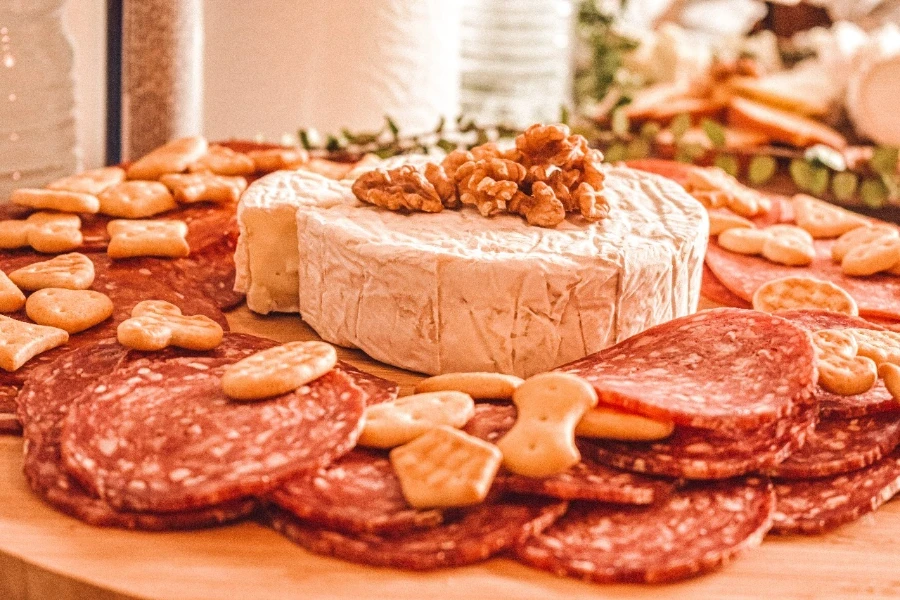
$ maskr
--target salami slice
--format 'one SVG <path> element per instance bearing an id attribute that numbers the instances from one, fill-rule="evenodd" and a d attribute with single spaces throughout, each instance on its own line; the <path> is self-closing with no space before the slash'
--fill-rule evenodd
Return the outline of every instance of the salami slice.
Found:
<path id="1" fill-rule="evenodd" d="M 24 471 L 28 483 L 37 495 L 62 512 L 96 526 L 151 530 L 184 529 L 207 526 L 241 518 L 254 510 L 256 502 L 249 499 L 238 499 L 225 504 L 194 511 L 160 514 L 117 511 L 102 500 L 92 495 L 64 470 L 61 463 L 60 438 L 63 421 L 71 406 L 90 383 L 131 361 L 145 359 L 147 354 L 126 350 L 112 338 L 68 353 L 52 363 L 35 370 L 23 389 L 19 399 L 19 414 L 25 424 L 25 448 Z M 242 348 L 253 351 L 261 344 L 258 338 L 229 333 L 216 353 L 228 356 Z M 179 355 L 184 351 L 171 351 L 168 355 Z"/>
<path id="2" fill-rule="evenodd" d="M 593 440 L 584 444 L 586 453 L 602 463 L 635 472 L 689 479 L 723 479 L 755 472 L 779 464 L 804 444 L 814 427 L 817 411 L 815 405 L 804 405 L 796 414 L 752 430 L 710 430 L 679 426 L 669 438 L 656 442 L 630 442 Z"/>
<path id="3" fill-rule="evenodd" d="M 344 375 L 334 370 L 298 390 L 275 398 L 254 403 L 242 403 L 229 400 L 222 391 L 221 378 L 226 367 L 237 359 L 193 358 L 131 365 L 100 380 L 68 413 L 62 437 L 63 457 L 67 469 L 84 485 L 118 509 L 165 512 L 197 509 L 247 496 L 267 494 L 298 473 L 320 467 L 352 449 L 360 430 L 363 407 L 362 392 Z"/>
<path id="4" fill-rule="evenodd" d="M 545 499 L 505 497 L 499 500 L 459 511 L 457 517 L 431 529 L 411 531 L 391 536 L 372 534 L 352 535 L 315 527 L 298 519 L 288 512 L 275 508 L 270 515 L 270 522 L 274 529 L 295 543 L 315 553 L 341 558 L 353 562 L 377 566 L 419 570 L 427 570 L 464 565 L 479 562 L 520 543 L 529 536 L 539 532 L 550 525 L 565 512 L 567 503 Z"/>
<path id="5" fill-rule="evenodd" d="M 772 532 L 783 534 L 820 534 L 857 519 L 865 514 L 876 510 L 895 495 L 900 489 L 900 453 L 896 452 L 865 468 L 843 474 L 816 479 L 777 482 L 775 486 L 777 500 Z"/>
<path id="6" fill-rule="evenodd" d="M 750 301 L 754 292 L 764 283 L 787 276 L 805 275 L 833 282 L 845 290 L 856 300 L 861 315 L 900 320 L 900 277 L 887 274 L 880 274 L 863 277 L 854 277 L 843 274 L 840 265 L 831 259 L 831 249 L 835 240 L 815 240 L 816 256 L 812 264 L 806 267 L 794 267 L 777 264 L 760 257 L 737 254 L 724 250 L 711 240 L 707 250 L 706 263 L 721 282 L 735 294 L 745 300 Z"/>
<path id="7" fill-rule="evenodd" d="M 706 264 L 704 264 L 701 283 L 701 294 L 704 298 L 723 306 L 748 309 L 751 308 L 751 304 L 733 293 L 719 281 Z"/>
<path id="8" fill-rule="evenodd" d="M 593 458 L 588 450 L 582 448 L 582 460 L 566 472 L 546 478 L 531 478 L 517 475 L 501 469 L 494 480 L 494 489 L 502 491 L 546 496 L 564 499 L 580 499 L 623 504 L 650 504 L 668 495 L 673 487 L 671 482 L 630 473 L 601 464 Z M 475 414 L 463 429 L 469 434 L 494 443 L 513 427 L 516 417 L 516 408 L 511 405 L 478 404 L 475 408 Z"/>
<path id="9" fill-rule="evenodd" d="M 693 577 L 725 565 L 742 552 L 759 545 L 771 525 L 775 501 L 771 484 L 759 477 L 722 482 L 690 485 L 676 492 L 665 501 L 646 507 L 623 507 L 586 503 L 573 504 L 566 515 L 542 533 L 532 537 L 516 548 L 517 557 L 525 564 L 563 576 L 569 576 L 601 583 L 626 582 L 662 583 Z"/>
<path id="10" fill-rule="evenodd" d="M 819 422 L 803 447 L 793 453 L 783 462 L 768 471 L 774 477 L 785 479 L 810 479 L 844 473 L 866 467 L 893 451 L 900 443 L 900 413 L 888 413 L 879 415 L 850 419 L 830 419 Z"/>
<path id="11" fill-rule="evenodd" d="M 403 496 L 401 485 L 386 454 L 357 448 L 325 468 L 291 479 L 269 497 L 274 503 L 295 516 L 316 526 L 352 534 L 373 533 L 397 533 L 410 530 L 435 527 L 443 521 L 444 511 L 436 509 L 418 510 L 410 507 Z"/>
<path id="12" fill-rule="evenodd" d="M 350 364 L 339 360 L 336 369 L 342 372 L 350 378 L 356 386 L 364 392 L 364 401 L 367 406 L 393 400 L 397 398 L 399 394 L 399 384 L 366 372 L 359 369 Z"/>
<path id="13" fill-rule="evenodd" d="M 863 318 L 825 310 L 815 309 L 777 310 L 776 315 L 786 319 L 809 331 L 813 332 L 825 329 L 836 329 L 859 328 L 878 330 L 884 330 L 882 326 Z"/>
<path id="14" fill-rule="evenodd" d="M 815 360 L 812 344 L 807 333 L 784 319 L 757 312 L 730 308 L 703 311 L 653 327 L 612 347 L 564 366 L 560 370 L 581 376 L 593 384 L 603 402 L 640 414 L 673 421 L 677 424 L 711 429 L 748 428 L 771 422 L 791 412 L 795 404 L 808 402 L 815 382 Z"/>
<path id="15" fill-rule="evenodd" d="M 192 252 L 189 257 L 178 259 L 174 261 L 175 266 L 181 273 L 184 278 L 195 283 L 205 296 L 212 300 L 223 311 L 231 310 L 241 304 L 245 298 L 243 293 L 234 291 L 236 272 L 234 260 L 235 240 L 226 237 L 198 252 Z"/>

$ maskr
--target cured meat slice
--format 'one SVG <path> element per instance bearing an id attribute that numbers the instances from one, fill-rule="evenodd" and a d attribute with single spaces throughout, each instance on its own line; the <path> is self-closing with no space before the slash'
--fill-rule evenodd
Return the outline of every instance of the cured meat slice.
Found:
<path id="1" fill-rule="evenodd" d="M 706 264 L 704 262 L 701 284 L 701 295 L 709 300 L 723 306 L 748 309 L 752 308 L 751 303 L 739 297 L 733 293 L 719 281 Z"/>
<path id="2" fill-rule="evenodd" d="M 221 377 L 226 367 L 238 359 L 193 358 L 136 364 L 101 379 L 68 413 L 62 436 L 64 465 L 80 482 L 118 509 L 157 512 L 182 511 L 206 507 L 243 497 L 270 493 L 286 480 L 306 470 L 317 469 L 353 448 L 360 431 L 364 405 L 361 391 L 345 375 L 334 370 L 294 392 L 253 404 L 229 401 L 222 390 Z"/>
<path id="3" fill-rule="evenodd" d="M 479 562 L 520 543 L 528 537 L 545 529 L 565 512 L 567 503 L 533 497 L 527 498 L 505 497 L 494 502 L 485 503 L 459 511 L 455 518 L 431 529 L 417 530 L 391 536 L 372 534 L 353 535 L 315 527 L 298 519 L 288 512 L 274 508 L 270 515 L 270 522 L 274 529 L 292 541 L 312 552 L 368 565 L 418 570 L 425 570 L 464 565 Z"/>
<path id="4" fill-rule="evenodd" d="M 724 250 L 715 241 L 710 240 L 705 262 L 721 282 L 735 294 L 749 302 L 756 289 L 766 282 L 789 276 L 806 275 L 832 282 L 844 289 L 856 300 L 861 315 L 900 320 L 900 277 L 887 274 L 878 274 L 865 277 L 852 277 L 844 274 L 839 264 L 831 259 L 831 249 L 835 240 L 815 240 L 816 256 L 812 264 L 806 267 L 793 267 L 777 264 L 760 257 L 737 254 Z"/>
<path id="5" fill-rule="evenodd" d="M 653 327 L 614 346 L 564 366 L 560 370 L 581 376 L 593 384 L 603 402 L 640 414 L 673 421 L 677 424 L 712 429 L 747 428 L 771 422 L 791 412 L 795 404 L 808 402 L 815 382 L 815 359 L 812 345 L 807 332 L 783 319 L 758 312 L 729 308 L 703 311 Z"/>
<path id="6" fill-rule="evenodd" d="M 769 468 L 784 461 L 791 453 L 802 447 L 814 428 L 817 411 L 815 405 L 805 405 L 794 415 L 752 430 L 711 430 L 688 427 L 676 427 L 673 435 L 664 440 L 653 442 L 590 441 L 584 444 L 585 452 L 602 463 L 631 471 L 689 479 L 724 479 Z"/>
<path id="7" fill-rule="evenodd" d="M 343 361 L 339 361 L 335 368 L 348 376 L 353 382 L 358 387 L 364 392 L 364 401 L 367 406 L 378 404 L 396 399 L 399 394 L 399 384 L 385 379 L 359 369 L 350 364 Z"/>
<path id="8" fill-rule="evenodd" d="M 850 419 L 830 419 L 819 422 L 802 448 L 794 452 L 783 462 L 768 471 L 771 476 L 783 479 L 807 479 L 830 476 L 863 468 L 875 462 L 895 449 L 900 443 L 900 412 Z"/>
<path id="9" fill-rule="evenodd" d="M 494 481 L 494 489 L 501 491 L 547 496 L 563 499 L 580 499 L 623 504 L 649 504 L 669 494 L 673 487 L 671 482 L 630 473 L 604 465 L 593 459 L 590 452 L 582 447 L 582 461 L 564 473 L 544 478 L 531 478 L 511 473 L 501 468 Z M 516 417 L 516 408 L 511 405 L 478 404 L 475 408 L 475 413 L 463 430 L 469 434 L 494 443 L 513 427 Z"/>
<path id="10" fill-rule="evenodd" d="M 249 499 L 238 499 L 225 504 L 194 511 L 160 514 L 117 511 L 102 500 L 92 495 L 62 468 L 60 438 L 63 421 L 70 408 L 89 384 L 132 360 L 146 360 L 147 354 L 126 350 L 112 338 L 68 353 L 54 362 L 35 370 L 23 389 L 19 399 L 19 414 L 25 424 L 25 448 L 24 471 L 28 483 L 37 495 L 62 512 L 96 526 L 152 530 L 181 529 L 209 526 L 243 517 L 254 510 L 256 503 Z M 221 355 L 248 354 L 272 342 L 238 334 L 229 334 L 215 353 Z M 185 354 L 185 350 L 165 352 L 172 356 Z"/>
<path id="11" fill-rule="evenodd" d="M 767 480 L 752 478 L 713 483 L 690 485 L 676 492 L 665 501 L 646 507 L 624 507 L 587 503 L 573 504 L 566 515 L 542 533 L 528 539 L 516 549 L 517 557 L 525 564 L 563 576 L 569 576 L 601 583 L 624 582 L 660 583 L 683 579 L 707 572 L 726 564 L 743 551 L 758 546 L 771 525 L 775 502 L 771 484 Z"/>
<path id="12" fill-rule="evenodd" d="M 776 311 L 775 315 L 786 319 L 812 332 L 827 329 L 863 328 L 877 330 L 884 330 L 882 326 L 860 317 L 818 309 L 796 309 L 794 310 L 784 310 Z"/>
<path id="13" fill-rule="evenodd" d="M 190 256 L 175 260 L 174 264 L 184 278 L 195 283 L 206 297 L 210 298 L 223 311 L 231 310 L 243 302 L 245 297 L 243 293 L 234 291 L 236 272 L 234 261 L 235 240 L 227 238 L 221 240 L 198 252 L 192 252 Z"/>
<path id="14" fill-rule="evenodd" d="M 386 454 L 357 448 L 327 467 L 291 479 L 269 497 L 272 501 L 295 516 L 316 526 L 352 534 L 373 533 L 396 533 L 414 529 L 435 527 L 443 521 L 444 510 L 418 510 L 410 507 L 403 495 L 399 481 Z"/>
<path id="15" fill-rule="evenodd" d="M 819 534 L 855 520 L 865 514 L 876 510 L 895 495 L 900 489 L 900 453 L 896 452 L 865 468 L 839 475 L 815 479 L 779 482 L 774 485 L 777 499 L 772 532 L 784 534 Z"/>
<path id="16" fill-rule="evenodd" d="M 15 386 L 7 385 L 5 386 L 0 386 L 0 434 L 17 434 L 21 432 L 21 426 L 16 413 L 16 398 L 19 392 L 19 388 Z"/>

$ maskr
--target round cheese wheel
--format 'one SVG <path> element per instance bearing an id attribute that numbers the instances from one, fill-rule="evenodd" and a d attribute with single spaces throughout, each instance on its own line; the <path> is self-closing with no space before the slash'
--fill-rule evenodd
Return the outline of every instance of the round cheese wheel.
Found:
<path id="1" fill-rule="evenodd" d="M 460 371 L 496 371 L 526 377 L 600 350 L 659 323 L 693 312 L 698 304 L 703 261 L 708 235 L 708 219 L 704 208 L 676 184 L 658 176 L 623 167 L 607 169 L 605 195 L 611 207 L 608 219 L 591 224 L 574 214 L 553 230 L 528 225 L 521 217 L 508 214 L 486 219 L 470 207 L 433 214 L 393 212 L 350 200 L 324 208 L 304 203 L 297 210 L 299 313 L 325 341 L 358 348 L 381 362 L 429 374 Z"/>
<path id="2" fill-rule="evenodd" d="M 895 108 L 897 92 L 900 87 L 900 51 L 891 54 L 873 57 L 863 63 L 850 78 L 847 94 L 847 105 L 848 111 L 858 132 L 880 144 L 895 146 L 900 145 L 900 122 L 897 118 Z"/>

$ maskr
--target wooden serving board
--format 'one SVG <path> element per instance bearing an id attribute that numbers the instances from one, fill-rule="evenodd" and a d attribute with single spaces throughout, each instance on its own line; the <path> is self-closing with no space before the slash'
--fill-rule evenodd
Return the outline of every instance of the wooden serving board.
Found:
<path id="1" fill-rule="evenodd" d="M 416 600 L 430 598 L 445 600 L 483 598 L 498 599 L 573 600 L 583 598 L 747 599 L 752 598 L 900 598 L 900 502 L 890 503 L 877 512 L 824 537 L 768 537 L 764 543 L 719 572 L 682 583 L 665 586 L 602 586 L 556 577 L 520 565 L 508 559 L 494 559 L 480 565 L 425 573 L 369 568 L 308 553 L 267 528 L 252 522 L 199 531 L 171 533 L 150 533 L 94 528 L 55 511 L 31 493 L 22 477 L 22 439 L 0 436 L 0 600 L 114 600 L 131 599 L 202 600 L 371 599 Z M 266 336 L 281 341 L 315 339 L 316 335 L 295 316 L 257 317 L 243 307 L 228 316 L 234 330 Z M 400 382 L 408 393 L 418 376 L 381 365 L 355 351 L 340 351 L 341 357 L 364 369 Z"/>

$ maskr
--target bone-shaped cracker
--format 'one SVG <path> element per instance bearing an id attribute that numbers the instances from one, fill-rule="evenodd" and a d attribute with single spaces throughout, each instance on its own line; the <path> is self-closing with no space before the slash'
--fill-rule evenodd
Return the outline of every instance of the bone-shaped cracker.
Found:
<path id="1" fill-rule="evenodd" d="M 813 245 L 805 242 L 798 237 L 785 236 L 783 237 L 771 236 L 764 242 L 761 252 L 762 256 L 772 262 L 792 266 L 803 266 L 811 264 L 815 257 L 815 249 Z"/>
<path id="2" fill-rule="evenodd" d="M 0 368 L 6 371 L 16 371 L 29 360 L 36 355 L 66 343 L 68 339 L 68 333 L 60 329 L 27 323 L 4 316 L 0 316 Z"/>
<path id="3" fill-rule="evenodd" d="M 178 307 L 168 302 L 152 300 L 139 302 L 132 310 L 132 317 L 121 322 L 117 329 L 117 337 L 120 344 L 130 348 L 146 351 L 159 350 L 169 346 L 175 346 L 192 350 L 211 350 L 220 344 L 224 334 L 220 325 L 204 315 L 184 316 Z"/>
<path id="4" fill-rule="evenodd" d="M 76 192 L 90 194 L 96 196 L 108 188 L 125 180 L 125 172 L 123 168 L 113 166 L 94 169 L 58 179 L 48 184 L 46 188 L 50 190 Z"/>
<path id="5" fill-rule="evenodd" d="M 324 375 L 336 365 L 337 355 L 335 348 L 328 343 L 313 341 L 292 342 L 259 352 L 229 366 L 224 373 L 222 380 L 223 389 L 226 395 L 236 400 L 257 400 L 276 396 L 290 392 Z"/>
<path id="6" fill-rule="evenodd" d="M 22 308 L 26 301 L 24 293 L 8 277 L 5 272 L 0 271 L 0 312 L 14 312 Z"/>
<path id="7" fill-rule="evenodd" d="M 171 174 L 162 176 L 159 181 L 170 189 L 176 201 L 183 203 L 210 202 L 229 204 L 237 202 L 241 194 L 247 187 L 246 179 L 242 177 L 226 176 L 204 173 L 192 173 L 188 174 Z"/>
<path id="8" fill-rule="evenodd" d="M 512 472 L 530 477 L 545 477 L 563 472 L 580 461 L 580 455 L 575 444 L 575 429 L 585 412 L 597 404 L 597 394 L 591 385 L 583 379 L 571 374 L 551 372 L 536 375 L 525 381 L 514 393 L 513 400 L 518 410 L 516 422 L 510 431 L 499 440 L 498 445 L 503 454 L 503 465 Z"/>
<path id="9" fill-rule="evenodd" d="M 815 238 L 835 238 L 855 228 L 868 225 L 868 220 L 855 213 L 805 194 L 797 194 L 792 199 L 793 206 L 797 225 L 807 231 Z"/>
<path id="10" fill-rule="evenodd" d="M 46 261 L 37 262 L 14 271 L 9 274 L 9 278 L 22 290 L 33 291 L 45 288 L 61 288 L 77 290 L 88 289 L 93 283 L 95 274 L 93 262 L 86 256 L 80 253 L 69 253 L 60 255 Z"/>
<path id="11" fill-rule="evenodd" d="M 189 166 L 187 171 L 199 173 L 210 173 L 229 176 L 241 176 L 254 174 L 256 167 L 253 159 L 247 155 L 219 145 L 210 145 L 206 154 Z"/>
<path id="12" fill-rule="evenodd" d="M 849 249 L 841 261 L 841 269 L 845 274 L 857 276 L 865 276 L 892 269 L 900 265 L 900 237 L 883 236 L 868 242 L 857 245 Z"/>
<path id="13" fill-rule="evenodd" d="M 278 170 L 291 169 L 295 169 L 306 163 L 309 159 L 308 153 L 304 150 L 300 148 L 277 148 L 275 149 L 251 151 L 246 154 L 254 161 L 256 171 L 262 173 L 270 173 Z"/>
<path id="14" fill-rule="evenodd" d="M 455 391 L 438 391 L 417 394 L 370 406 L 365 410 L 364 425 L 358 441 L 359 445 L 377 448 L 391 448 L 408 443 L 433 428 L 444 425 L 456 428 L 462 428 L 474 414 L 474 400 L 467 394 Z"/>
<path id="15" fill-rule="evenodd" d="M 794 309 L 822 309 L 854 316 L 858 316 L 858 308 L 855 300 L 842 288 L 833 283 L 809 277 L 797 276 L 789 276 L 764 283 L 755 292 L 752 299 L 753 309 L 764 312 L 773 312 L 777 310 Z"/>
<path id="16" fill-rule="evenodd" d="M 710 228 L 710 235 L 716 236 L 729 229 L 742 228 L 752 229 L 756 227 L 753 222 L 736 214 L 729 212 L 711 211 L 708 213 Z"/>
<path id="17" fill-rule="evenodd" d="M 819 384 L 827 390 L 840 395 L 854 395 L 863 393 L 871 389 L 877 379 L 877 368 L 875 362 L 868 358 L 857 355 L 857 344 L 853 337 L 844 331 L 834 330 L 821 330 L 811 334 L 816 352 Z"/>
<path id="18" fill-rule="evenodd" d="M 834 261 L 841 262 L 848 251 L 854 247 L 874 241 L 882 237 L 900 237 L 900 230 L 896 227 L 885 224 L 877 224 L 870 227 L 858 227 L 840 236 L 836 241 L 832 247 L 832 257 Z"/>
<path id="19" fill-rule="evenodd" d="M 55 190 L 35 189 L 24 188 L 13 191 L 10 197 L 10 202 L 20 205 L 42 210 L 50 210 L 75 213 L 97 213 L 100 207 L 99 198 L 93 195 L 77 192 Z"/>
<path id="20" fill-rule="evenodd" d="M 482 502 L 487 495 L 502 460 L 501 452 L 496 446 L 450 427 L 442 426 L 430 430 L 410 443 L 393 449 L 390 453 L 390 461 L 399 480 L 404 497 L 411 506 L 418 508 L 465 506 Z"/>
<path id="21" fill-rule="evenodd" d="M 696 168 L 690 170 L 685 187 L 693 196 L 717 197 L 714 205 L 725 206 L 740 216 L 751 217 L 768 212 L 771 207 L 771 201 L 757 191 L 742 185 L 733 177 L 718 167 Z"/>
<path id="22" fill-rule="evenodd" d="M 0 248 L 9 249 L 25 247 L 31 247 L 38 252 L 51 253 L 67 252 L 75 249 L 81 245 L 83 238 L 80 230 L 81 224 L 80 218 L 76 214 L 62 213 L 35 212 L 24 220 L 8 220 L 0 221 Z"/>
<path id="23" fill-rule="evenodd" d="M 652 419 L 644 416 L 623 411 L 610 406 L 598 406 L 585 412 L 575 430 L 575 436 L 630 441 L 649 441 L 663 439 L 671 435 L 674 430 L 674 423 Z"/>
<path id="24" fill-rule="evenodd" d="M 727 250 L 738 253 L 752 255 L 761 255 L 772 262 L 794 266 L 807 265 L 811 263 L 815 256 L 815 250 L 812 237 L 805 230 L 789 225 L 774 225 L 763 229 L 734 228 L 723 231 L 718 237 L 718 242 L 720 246 Z"/>
<path id="25" fill-rule="evenodd" d="M 900 366 L 890 363 L 883 363 L 878 368 L 878 375 L 883 379 L 885 387 L 886 387 L 894 399 L 900 401 Z"/>
<path id="26" fill-rule="evenodd" d="M 114 307 L 109 297 L 99 292 L 91 290 L 70 290 L 58 288 L 45 288 L 35 292 L 28 297 L 25 307 L 27 316 L 36 323 L 62 329 L 71 334 L 83 331 L 100 323 L 112 316 Z"/>
<path id="27" fill-rule="evenodd" d="M 164 174 L 184 172 L 193 163 L 205 155 L 208 149 L 208 143 L 203 137 L 193 136 L 173 140 L 158 148 L 136 161 L 128 168 L 127 175 L 128 179 L 145 180 L 156 180 Z"/>
<path id="28" fill-rule="evenodd" d="M 136 219 L 148 217 L 177 208 L 177 204 L 166 186 L 157 181 L 137 181 L 127 181 L 109 188 L 98 196 L 100 203 L 100 212 L 109 216 Z"/>
<path id="29" fill-rule="evenodd" d="M 190 248 L 186 238 L 188 227 L 183 221 L 175 220 L 113 220 L 108 224 L 107 230 L 111 238 L 106 251 L 109 257 L 117 259 L 145 256 L 170 257 L 174 258 L 189 256 Z"/>
<path id="30" fill-rule="evenodd" d="M 427 378 L 416 384 L 415 389 L 416 393 L 447 391 L 456 391 L 465 393 L 475 399 L 511 399 L 514 392 L 523 382 L 521 378 L 511 375 L 487 372 L 462 372 L 458 373 L 447 373 Z"/>
<path id="31" fill-rule="evenodd" d="M 880 331 L 857 328 L 843 330 L 852 336 L 856 342 L 858 348 L 857 353 L 873 360 L 876 364 L 891 363 L 900 365 L 900 332 L 892 331 Z"/>
<path id="32" fill-rule="evenodd" d="M 753 255 L 760 254 L 765 243 L 769 237 L 767 233 L 763 230 L 752 228 L 730 228 L 720 233 L 718 237 L 718 244 L 723 248 L 732 252 L 748 255 Z"/>

